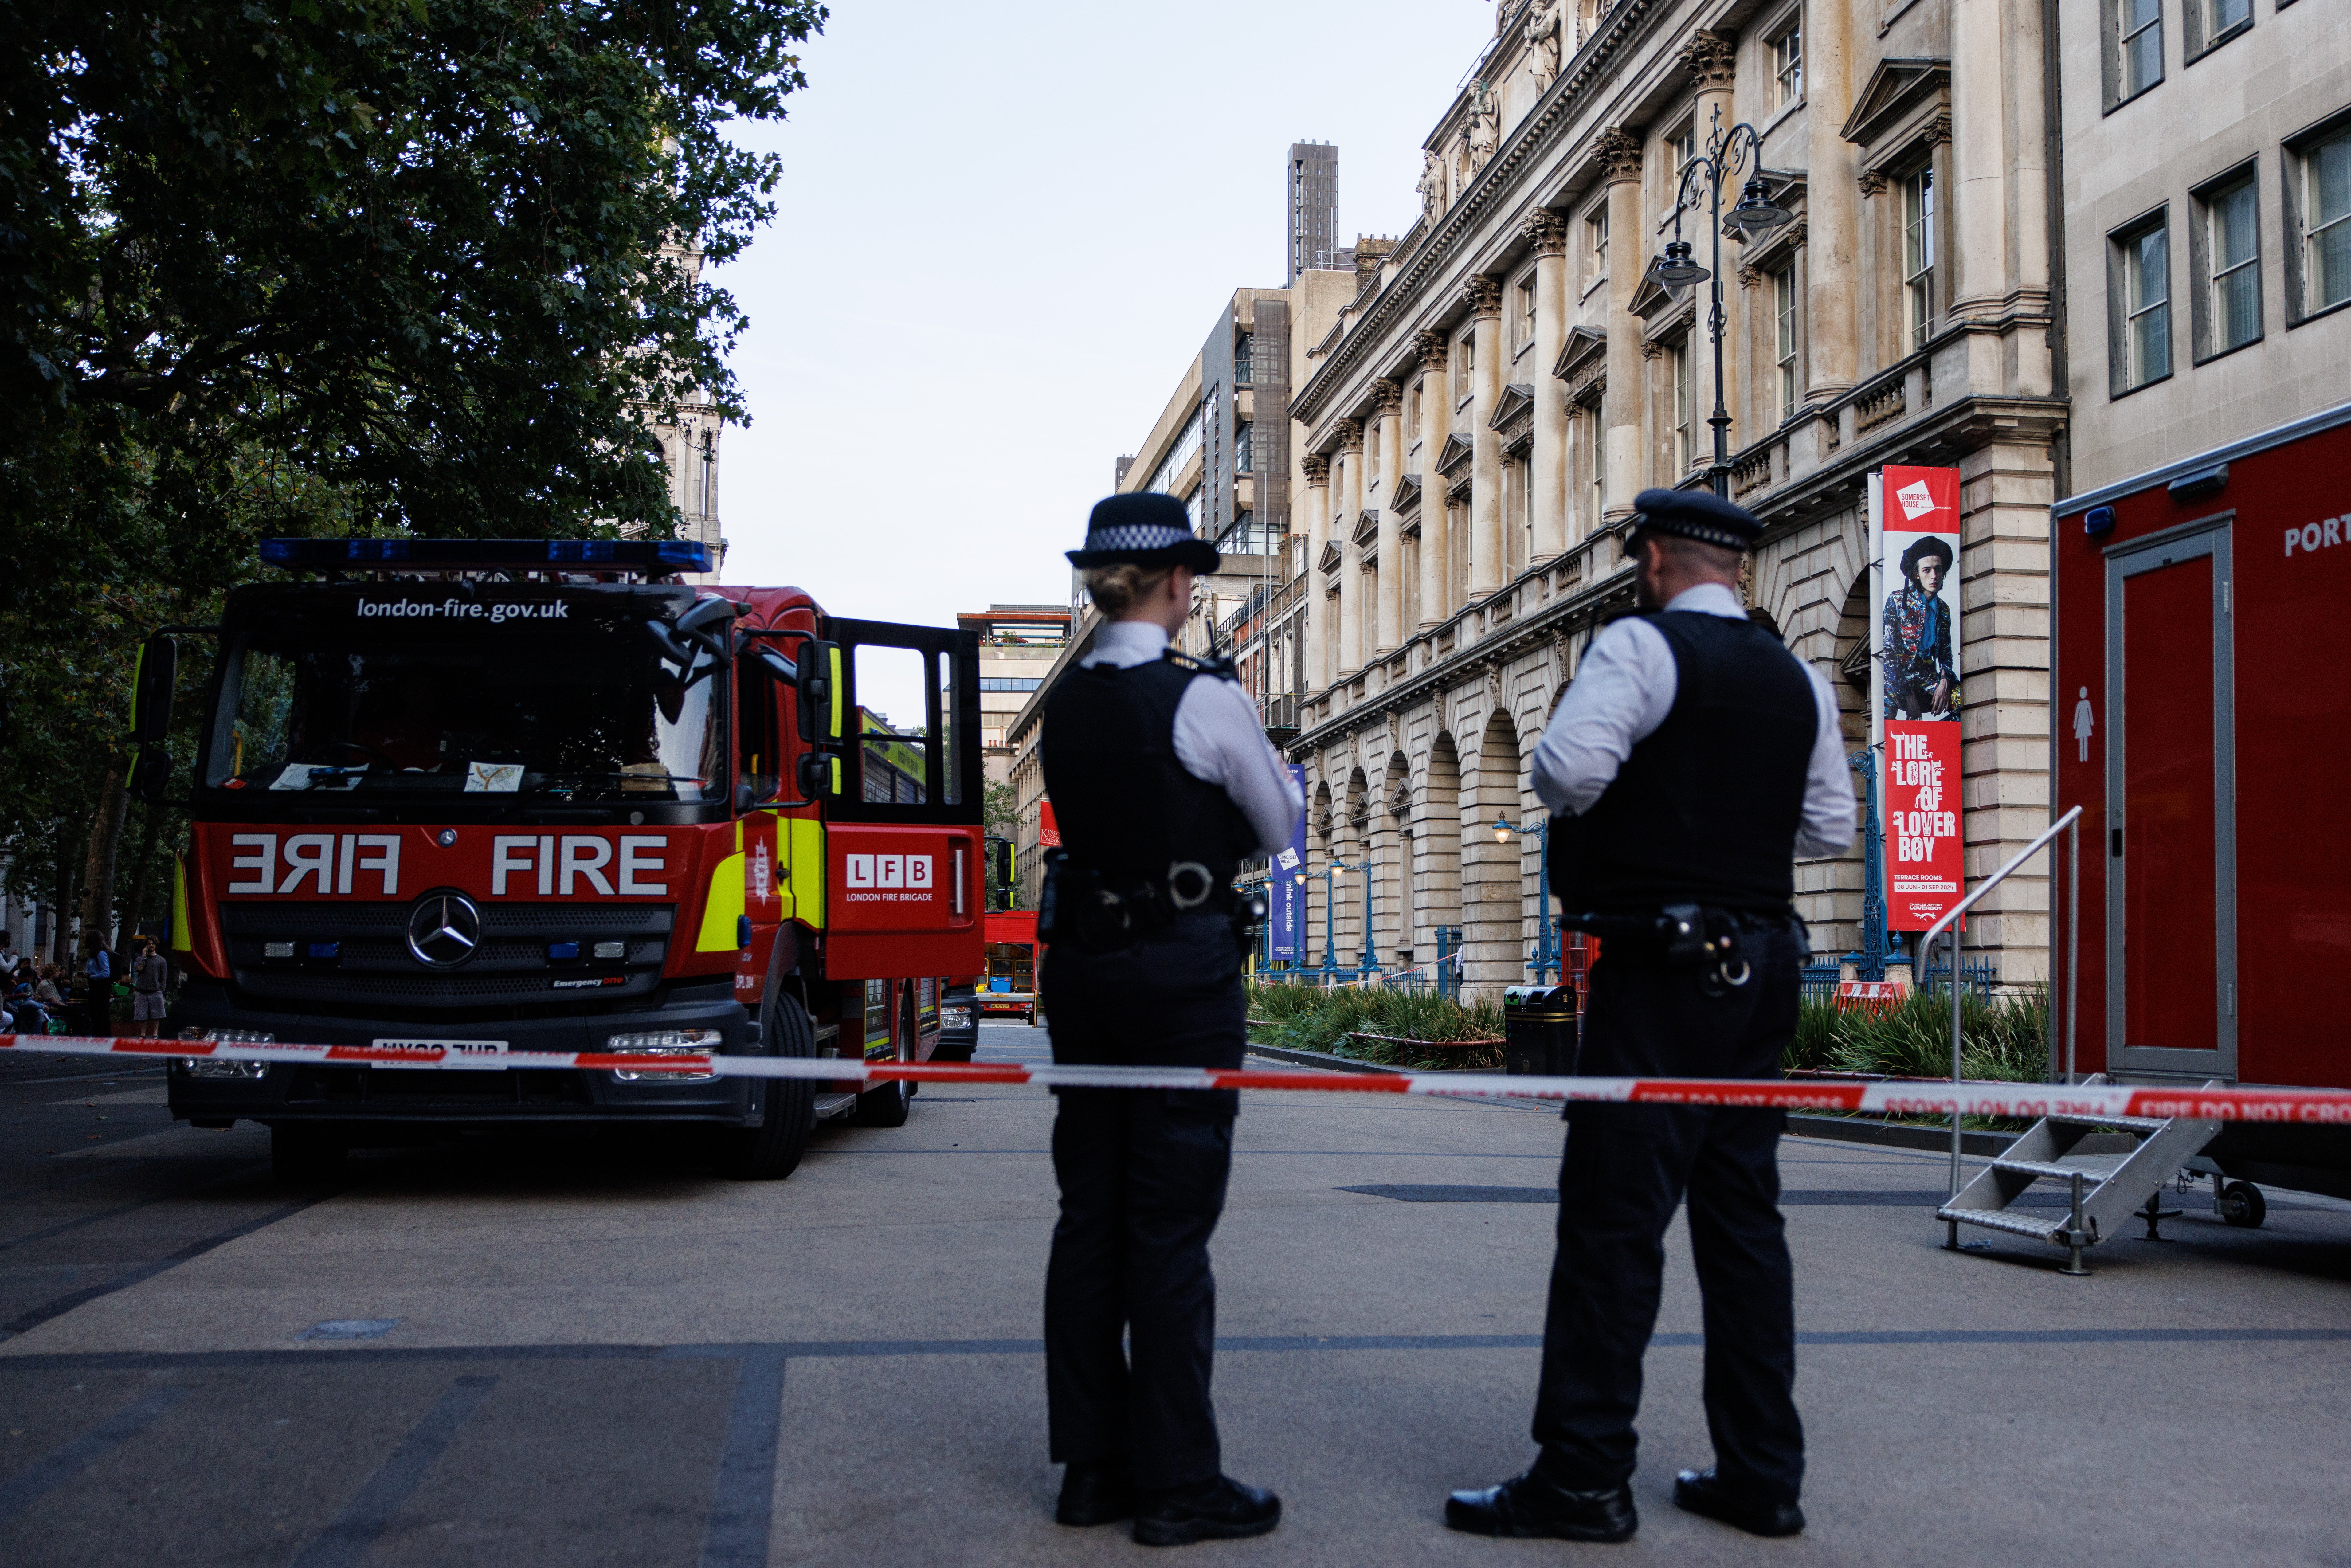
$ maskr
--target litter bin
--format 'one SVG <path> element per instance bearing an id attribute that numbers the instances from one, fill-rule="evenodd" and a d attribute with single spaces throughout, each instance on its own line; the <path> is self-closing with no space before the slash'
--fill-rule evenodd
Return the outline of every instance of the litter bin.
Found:
<path id="1" fill-rule="evenodd" d="M 1575 1071 L 1578 1046 L 1576 997 L 1572 986 L 1507 987 L 1503 999 L 1505 1025 L 1505 1072 L 1512 1075 L 1568 1076 Z"/>

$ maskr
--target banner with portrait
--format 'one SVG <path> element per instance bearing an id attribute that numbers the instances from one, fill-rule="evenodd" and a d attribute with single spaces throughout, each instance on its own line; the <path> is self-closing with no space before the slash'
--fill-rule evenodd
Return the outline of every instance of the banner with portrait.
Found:
<path id="1" fill-rule="evenodd" d="M 1962 892 L 1960 603 L 1956 580 L 1960 549 L 1959 473 L 1954 468 L 1887 465 L 1869 482 L 1872 535 L 1878 544 L 1872 612 L 1873 726 L 1879 747 L 1888 930 L 1924 931 L 1957 901 Z"/>

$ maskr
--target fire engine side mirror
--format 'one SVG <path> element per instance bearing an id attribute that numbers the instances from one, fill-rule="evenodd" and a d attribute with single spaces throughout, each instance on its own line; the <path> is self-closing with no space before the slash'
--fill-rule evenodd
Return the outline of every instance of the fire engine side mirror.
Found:
<path id="1" fill-rule="evenodd" d="M 131 768 L 128 784 L 128 792 L 132 798 L 152 808 L 162 805 L 167 791 L 171 770 L 171 758 L 168 749 L 159 741 L 142 747 Z"/>
<path id="2" fill-rule="evenodd" d="M 168 635 L 156 634 L 141 644 L 135 668 L 130 728 L 130 739 L 142 746 L 161 745 L 169 732 L 176 675 L 176 641 Z"/>
<path id="3" fill-rule="evenodd" d="M 677 619 L 672 630 L 676 637 L 706 651 L 722 664 L 732 660 L 732 641 L 726 629 L 738 612 L 738 607 L 733 601 L 713 596 L 702 600 Z"/>
<path id="4" fill-rule="evenodd" d="M 800 739 L 810 744 L 840 740 L 842 731 L 841 651 L 839 644 L 810 639 L 805 657 L 799 661 L 799 704 Z"/>
<path id="5" fill-rule="evenodd" d="M 801 757 L 799 767 L 799 774 L 798 781 L 801 797 L 813 800 L 839 795 L 841 789 L 841 759 L 836 756 L 810 751 Z"/>

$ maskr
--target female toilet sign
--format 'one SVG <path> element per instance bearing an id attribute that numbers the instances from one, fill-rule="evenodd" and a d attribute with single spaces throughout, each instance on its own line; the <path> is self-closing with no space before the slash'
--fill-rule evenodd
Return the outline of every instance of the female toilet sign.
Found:
<path id="1" fill-rule="evenodd" d="M 1888 465 L 1870 484 L 1871 521 L 1879 542 L 1873 616 L 1873 715 L 1880 741 L 1888 930 L 1923 932 L 1959 898 L 1964 872 L 1961 798 L 1959 605 L 1955 581 L 1960 551 L 1959 470 Z"/>

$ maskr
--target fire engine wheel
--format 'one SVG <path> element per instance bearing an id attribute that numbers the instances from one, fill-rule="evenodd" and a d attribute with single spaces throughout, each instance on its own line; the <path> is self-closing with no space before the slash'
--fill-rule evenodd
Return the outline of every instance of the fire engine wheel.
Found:
<path id="1" fill-rule="evenodd" d="M 763 1124 L 757 1128 L 730 1128 L 720 1132 L 715 1165 L 720 1175 L 735 1179 L 775 1180 L 789 1176 L 799 1163 L 809 1143 L 814 1119 L 814 1083 L 808 1080 L 760 1080 L 767 1105 Z M 815 1054 L 814 1028 L 799 999 L 782 988 L 779 977 L 774 977 L 760 1009 L 760 1042 L 763 1055 L 811 1057 Z"/>
<path id="2" fill-rule="evenodd" d="M 2266 1201 L 2258 1187 L 2244 1181 L 2231 1181 L 2221 1190 L 2216 1207 L 2225 1223 L 2234 1228 L 2255 1228 L 2261 1227 L 2266 1218 Z"/>
<path id="3" fill-rule="evenodd" d="M 909 1081 L 891 1081 L 858 1096 L 854 1116 L 855 1124 L 881 1128 L 898 1128 L 907 1123 L 914 1086 Z M 916 1024 L 910 998 L 901 1007 L 898 1059 L 902 1061 L 914 1060 Z"/>
<path id="4" fill-rule="evenodd" d="M 335 1180 L 344 1173 L 348 1144 L 331 1129 L 300 1123 L 281 1123 L 271 1125 L 270 1153 L 272 1174 L 280 1182 L 296 1185 L 314 1185 Z"/>

